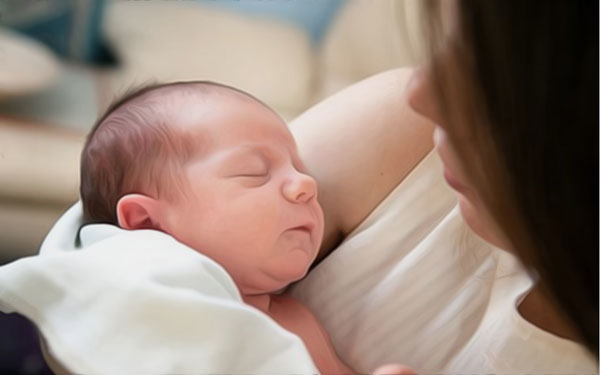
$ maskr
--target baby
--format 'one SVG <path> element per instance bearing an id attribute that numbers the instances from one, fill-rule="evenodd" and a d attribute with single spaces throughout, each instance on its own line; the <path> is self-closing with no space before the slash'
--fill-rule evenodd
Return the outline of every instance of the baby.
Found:
<path id="1" fill-rule="evenodd" d="M 86 220 L 91 223 L 110 223 L 129 230 L 152 229 L 168 233 L 182 243 L 211 258 L 225 268 L 238 287 L 244 301 L 267 314 L 282 326 L 302 339 L 321 373 L 354 373 L 336 355 L 327 333 L 309 310 L 291 297 L 273 294 L 305 276 L 318 251 L 323 235 L 323 213 L 317 199 L 316 181 L 308 175 L 298 155 L 294 140 L 283 120 L 272 110 L 252 96 L 234 88 L 210 82 L 178 82 L 147 87 L 128 95 L 110 107 L 90 132 L 82 154 L 80 193 Z"/>

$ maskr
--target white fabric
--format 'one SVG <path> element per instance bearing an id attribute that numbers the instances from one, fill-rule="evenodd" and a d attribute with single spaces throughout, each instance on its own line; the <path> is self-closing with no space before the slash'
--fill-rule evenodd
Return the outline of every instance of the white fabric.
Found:
<path id="1" fill-rule="evenodd" d="M 225 270 L 213 261 L 176 241 L 171 237 L 156 231 L 126 231 L 110 225 L 93 225 L 84 227 L 80 234 L 81 249 L 75 250 L 75 239 L 82 208 L 77 204 L 66 213 L 53 229 L 44 244 L 40 256 L 25 258 L 0 268 L 0 310 L 6 313 L 19 312 L 35 323 L 45 338 L 52 356 L 72 373 L 95 374 L 139 374 L 162 373 L 210 374 L 263 373 L 277 374 L 302 373 L 312 374 L 318 372 L 301 340 L 281 327 L 263 313 L 242 303 L 238 290 Z"/>
<path id="2" fill-rule="evenodd" d="M 304 279 L 293 287 L 290 293 L 311 309 L 329 333 L 335 347 L 342 359 L 358 372 L 368 372 L 384 363 L 405 363 L 420 373 L 520 374 L 525 373 L 554 374 L 597 374 L 595 359 L 581 346 L 543 331 L 524 320 L 516 310 L 519 300 L 532 286 L 532 282 L 512 255 L 492 247 L 471 233 L 462 221 L 454 193 L 445 184 L 437 155 L 431 153 L 346 239 L 339 247 Z"/>

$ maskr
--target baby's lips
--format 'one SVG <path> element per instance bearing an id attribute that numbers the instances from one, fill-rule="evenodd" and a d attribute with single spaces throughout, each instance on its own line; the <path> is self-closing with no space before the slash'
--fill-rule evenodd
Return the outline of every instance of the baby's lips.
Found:
<path id="1" fill-rule="evenodd" d="M 315 223 L 311 221 L 307 221 L 295 226 L 288 229 L 289 230 L 300 230 L 310 232 L 311 234 L 315 227 Z"/>
<path id="2" fill-rule="evenodd" d="M 288 229 L 291 230 L 297 230 L 309 232 L 309 233 L 313 231 L 312 230 L 310 227 L 306 226 L 302 225 L 304 226 L 298 226 Z"/>

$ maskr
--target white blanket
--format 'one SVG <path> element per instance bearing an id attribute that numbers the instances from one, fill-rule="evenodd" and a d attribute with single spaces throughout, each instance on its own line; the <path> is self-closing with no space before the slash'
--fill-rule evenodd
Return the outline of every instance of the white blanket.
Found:
<path id="1" fill-rule="evenodd" d="M 0 310 L 6 313 L 17 312 L 26 316 L 40 329 L 54 358 L 72 373 L 192 373 L 196 374 L 275 373 L 317 373 L 316 369 L 301 339 L 285 330 L 263 313 L 243 303 L 238 290 L 225 270 L 213 261 L 160 232 L 148 230 L 126 231 L 110 225 L 98 224 L 84 227 L 77 237 L 82 208 L 79 202 L 69 210 L 54 227 L 45 241 L 39 256 L 25 258 L 0 268 Z M 76 247 L 76 237 L 81 241 Z"/>

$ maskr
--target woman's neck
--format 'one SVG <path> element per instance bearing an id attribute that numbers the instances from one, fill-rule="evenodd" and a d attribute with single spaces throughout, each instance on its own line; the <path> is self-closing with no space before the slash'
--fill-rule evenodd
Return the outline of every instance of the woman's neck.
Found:
<path id="1" fill-rule="evenodd" d="M 554 303 L 542 291 L 537 284 L 519 305 L 517 309 L 521 316 L 526 320 L 541 329 L 563 338 L 578 342 L 580 341 L 573 328 L 566 318 L 560 312 Z"/>

